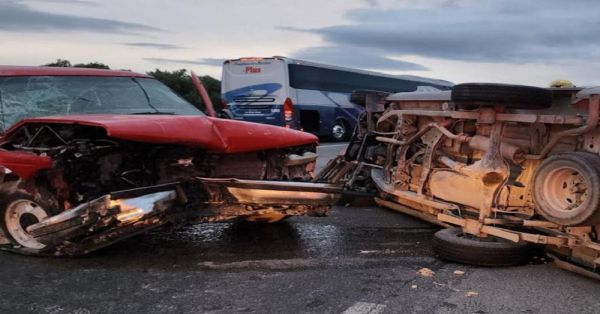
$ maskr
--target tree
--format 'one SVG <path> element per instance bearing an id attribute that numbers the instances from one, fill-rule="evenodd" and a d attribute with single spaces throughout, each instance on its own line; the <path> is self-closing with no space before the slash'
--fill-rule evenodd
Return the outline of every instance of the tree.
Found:
<path id="1" fill-rule="evenodd" d="M 73 65 L 71 63 L 69 60 L 62 59 L 58 58 L 55 62 L 45 64 L 45 66 L 56 67 L 67 67 L 88 68 L 107 69 L 111 69 L 108 65 L 98 62 L 81 63 Z"/>
<path id="2" fill-rule="evenodd" d="M 88 68 L 105 69 L 109 69 L 111 68 L 107 65 L 99 62 L 91 62 L 89 63 L 82 63 L 73 65 L 73 67 L 82 68 Z"/>
<path id="3" fill-rule="evenodd" d="M 205 107 L 200 97 L 194 87 L 190 77 L 185 69 L 183 69 L 172 71 L 164 71 L 157 69 L 155 71 L 147 72 L 148 75 L 152 76 L 166 85 L 198 108 L 204 110 Z M 207 90 L 208 94 L 214 105 L 217 112 L 221 107 L 220 103 L 221 91 L 220 81 L 210 76 L 199 76 L 200 79 Z"/>
<path id="4" fill-rule="evenodd" d="M 70 61 L 61 59 L 59 58 L 54 62 L 46 64 L 45 65 L 45 66 L 54 67 L 70 67 L 72 66 Z"/>

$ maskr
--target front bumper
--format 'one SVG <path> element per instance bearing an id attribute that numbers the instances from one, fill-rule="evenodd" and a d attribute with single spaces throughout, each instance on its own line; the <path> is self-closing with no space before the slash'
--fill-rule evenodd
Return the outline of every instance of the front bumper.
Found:
<path id="1" fill-rule="evenodd" d="M 110 193 L 27 227 L 27 231 L 39 241 L 47 246 L 56 255 L 82 255 L 130 237 L 167 224 L 178 226 L 197 223 L 226 221 L 238 218 L 249 218 L 264 215 L 296 216 L 300 215 L 319 216 L 327 215 L 331 206 L 337 202 L 342 192 L 340 188 L 329 184 L 231 179 L 197 178 L 189 181 L 172 183 Z"/>

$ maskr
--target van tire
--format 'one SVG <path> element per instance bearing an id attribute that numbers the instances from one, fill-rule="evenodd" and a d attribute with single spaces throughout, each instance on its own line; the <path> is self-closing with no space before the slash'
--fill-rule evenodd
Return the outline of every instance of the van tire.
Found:
<path id="1" fill-rule="evenodd" d="M 333 141 L 339 142 L 346 141 L 348 138 L 350 134 L 349 133 L 349 127 L 347 123 L 344 120 L 338 119 L 334 124 L 331 129 L 331 135 L 330 135 Z"/>
<path id="2" fill-rule="evenodd" d="M 600 156 L 587 152 L 570 152 L 551 156 L 543 161 L 534 172 L 532 180 L 533 185 L 532 196 L 537 212 L 546 219 L 557 224 L 567 226 L 586 226 L 600 224 Z M 579 182 L 572 186 L 570 185 L 574 182 Z M 572 189 L 579 189 L 575 193 Z"/>
<path id="3" fill-rule="evenodd" d="M 451 100 L 460 107 L 493 106 L 500 106 L 508 108 L 524 109 L 528 109 L 532 110 L 549 108 L 552 104 L 552 92 L 548 89 L 530 86 L 503 84 L 481 83 L 466 83 L 453 86 L 451 94 Z"/>
<path id="4" fill-rule="evenodd" d="M 447 228 L 439 231 L 434 234 L 433 243 L 433 250 L 438 257 L 444 260 L 465 264 L 480 266 L 494 267 L 520 265 L 528 262 L 532 256 L 534 251 L 532 245 L 526 242 L 520 242 L 516 243 L 503 239 L 490 236 L 486 238 L 481 238 L 463 233 L 462 229 L 458 228 Z"/>

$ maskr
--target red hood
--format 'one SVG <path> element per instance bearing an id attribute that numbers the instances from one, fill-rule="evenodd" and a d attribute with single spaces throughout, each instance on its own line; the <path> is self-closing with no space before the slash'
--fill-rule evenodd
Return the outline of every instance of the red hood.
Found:
<path id="1" fill-rule="evenodd" d="M 71 115 L 35 118 L 27 118 L 16 124 L 7 131 L 8 136 L 23 124 L 34 123 L 58 123 L 77 124 L 103 127 L 109 136 L 125 140 L 162 144 L 183 144 L 205 148 L 214 152 L 235 153 L 264 150 L 318 143 L 318 139 L 314 135 L 281 127 L 240 121 L 220 119 L 203 116 L 146 115 L 104 115 Z"/>

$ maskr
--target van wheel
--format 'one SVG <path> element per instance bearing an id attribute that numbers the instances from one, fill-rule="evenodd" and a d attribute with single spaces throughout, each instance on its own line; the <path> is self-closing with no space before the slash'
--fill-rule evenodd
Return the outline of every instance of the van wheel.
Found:
<path id="1" fill-rule="evenodd" d="M 49 247 L 39 242 L 31 235 L 27 231 L 27 227 L 37 223 L 52 215 L 50 211 L 45 207 L 31 195 L 23 191 L 11 192 L 1 196 L 0 201 L 0 227 L 4 236 L 9 242 L 7 249 L 19 253 L 29 255 L 43 255 L 51 251 Z"/>
<path id="2" fill-rule="evenodd" d="M 541 215 L 550 221 L 565 226 L 580 225 L 592 225 L 600 223 L 600 156 L 585 152 L 573 152 L 554 155 L 543 161 L 536 170 L 532 179 L 533 185 L 532 194 L 536 209 Z"/>
<path id="3" fill-rule="evenodd" d="M 451 97 L 452 101 L 461 107 L 492 106 L 501 106 L 509 108 L 526 109 L 542 109 L 551 107 L 552 103 L 552 93 L 549 89 L 529 86 L 502 84 L 482 83 L 465 83 L 456 85 L 452 88 Z"/>
<path id="4" fill-rule="evenodd" d="M 331 136 L 334 141 L 338 141 L 338 142 L 347 140 L 349 134 L 348 133 L 348 127 L 346 123 L 342 120 L 337 120 L 332 127 L 331 132 Z"/>
<path id="5" fill-rule="evenodd" d="M 494 267 L 503 266 L 510 266 L 523 264 L 529 261 L 533 252 L 533 246 L 526 242 L 515 243 L 504 239 L 490 236 L 482 238 L 463 233 L 460 228 L 448 228 L 439 231 L 434 234 L 433 243 L 433 251 L 442 259 L 454 262 L 473 265 Z"/>

